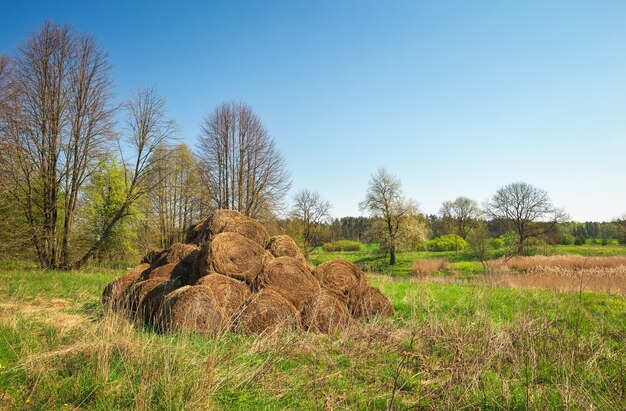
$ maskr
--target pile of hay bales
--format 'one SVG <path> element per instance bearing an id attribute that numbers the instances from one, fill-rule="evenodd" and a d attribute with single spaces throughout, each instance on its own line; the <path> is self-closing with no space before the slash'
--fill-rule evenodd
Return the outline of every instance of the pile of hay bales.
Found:
<path id="1" fill-rule="evenodd" d="M 235 211 L 219 209 L 207 219 L 194 224 L 187 230 L 185 243 L 178 243 L 165 250 L 151 251 L 130 272 L 107 285 L 103 292 L 102 300 L 116 310 L 126 313 L 137 321 L 149 324 L 159 331 L 187 331 L 205 335 L 214 335 L 228 331 L 253 334 L 276 330 L 303 330 L 312 332 L 333 333 L 348 326 L 356 320 L 370 320 L 376 316 L 394 316 L 394 310 L 388 299 L 377 289 L 370 286 L 366 276 L 356 265 L 342 260 L 329 261 L 312 270 L 303 254 L 292 239 L 285 235 L 271 237 L 260 223 Z"/>

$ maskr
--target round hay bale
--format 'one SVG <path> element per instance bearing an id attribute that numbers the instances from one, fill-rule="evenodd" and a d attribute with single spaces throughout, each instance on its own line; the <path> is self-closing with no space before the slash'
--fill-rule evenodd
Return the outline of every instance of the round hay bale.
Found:
<path id="1" fill-rule="evenodd" d="M 227 330 L 229 324 L 211 289 L 203 286 L 184 286 L 173 291 L 167 295 L 163 303 L 161 313 L 164 327 L 174 331 L 184 331 L 191 332 L 203 335 L 215 335 Z"/>
<path id="2" fill-rule="evenodd" d="M 308 264 L 304 255 L 292 238 L 287 235 L 278 235 L 270 238 L 267 249 L 274 257 L 281 257 L 286 256 L 291 257 L 301 262 L 308 267 Z"/>
<path id="3" fill-rule="evenodd" d="M 362 294 L 369 285 L 366 276 L 359 267 L 349 262 L 339 259 L 335 259 L 319 265 L 313 272 L 314 276 L 319 280 L 321 287 L 332 293 L 349 307 L 353 307 Z"/>
<path id="4" fill-rule="evenodd" d="M 201 245 L 208 241 L 208 220 L 201 220 L 196 222 L 189 227 L 186 232 L 185 239 L 185 244 L 192 244 Z"/>
<path id="5" fill-rule="evenodd" d="M 236 316 L 236 330 L 246 334 L 258 334 L 266 332 L 291 330 L 301 328 L 301 324 L 300 315 L 297 309 L 287 300 L 278 293 L 268 288 L 266 288 L 255 294 L 252 294 L 242 309 Z"/>
<path id="6" fill-rule="evenodd" d="M 161 279 L 161 281 L 167 281 L 169 280 L 176 281 L 181 285 L 187 285 L 190 283 L 190 279 L 192 272 L 192 268 L 189 264 L 182 262 L 177 263 L 171 263 L 156 267 L 150 270 L 146 270 L 142 275 L 142 280 L 155 279 Z"/>
<path id="7" fill-rule="evenodd" d="M 162 250 L 152 250 L 147 253 L 141 260 L 140 263 L 142 264 L 146 263 L 152 265 L 160 258 L 163 256 L 166 251 L 167 250 L 160 249 Z"/>
<path id="8" fill-rule="evenodd" d="M 209 243 L 205 245 L 205 249 L 200 254 L 196 267 L 197 272 L 194 273 L 194 277 L 199 278 L 211 273 L 218 273 L 250 284 L 262 269 L 264 261 L 268 254 L 266 250 L 253 241 L 239 234 L 228 232 L 219 234 Z"/>
<path id="9" fill-rule="evenodd" d="M 251 293 L 248 287 L 245 283 L 220 274 L 210 274 L 200 279 L 197 284 L 211 289 L 220 306 L 224 309 L 225 314 L 228 319 L 232 318 L 240 307 L 244 304 L 249 297 Z"/>
<path id="10" fill-rule="evenodd" d="M 151 318 L 153 312 L 146 310 L 145 301 L 147 296 L 156 288 L 161 284 L 167 282 L 169 282 L 162 278 L 153 278 L 151 279 L 141 280 L 133 284 L 130 289 L 131 310 L 135 315 L 137 319 Z"/>
<path id="11" fill-rule="evenodd" d="M 368 321 L 377 316 L 390 317 L 394 317 L 394 310 L 392 305 L 386 296 L 381 291 L 374 287 L 368 287 L 362 294 L 352 311 L 354 318 Z"/>
<path id="12" fill-rule="evenodd" d="M 130 309 L 130 302 L 129 298 L 131 286 L 137 281 L 139 280 L 145 271 L 150 269 L 150 264 L 144 263 L 135 267 L 127 274 L 109 283 L 104 289 L 100 300 L 112 307 L 119 309 Z"/>
<path id="13" fill-rule="evenodd" d="M 266 246 L 269 236 L 266 230 L 259 222 L 236 211 L 232 210 L 217 210 L 207 219 L 206 228 L 209 241 L 221 233 L 231 232 L 239 234 L 253 241 L 262 247 Z"/>
<path id="14" fill-rule="evenodd" d="M 331 334 L 346 327 L 352 322 L 352 318 L 345 304 L 340 301 L 332 294 L 325 290 L 321 290 L 320 293 L 306 301 L 301 310 L 302 320 L 302 324 L 305 331 L 319 332 Z"/>
<path id="15" fill-rule="evenodd" d="M 200 248 L 196 245 L 191 244 L 175 243 L 161 254 L 157 260 L 153 263 L 153 267 L 157 267 L 168 264 L 184 262 L 192 267 L 199 252 Z"/>
<path id="16" fill-rule="evenodd" d="M 313 275 L 309 267 L 305 265 L 301 262 L 291 257 L 278 257 L 267 261 L 253 283 L 252 289 L 257 291 L 264 288 L 270 288 L 281 295 L 299 310 L 301 309 L 305 301 L 317 295 L 320 291 L 320 286 L 318 281 Z"/>
<path id="17" fill-rule="evenodd" d="M 143 318 L 148 324 L 152 325 L 155 330 L 160 331 L 164 330 L 163 306 L 166 296 L 173 291 L 181 287 L 179 283 L 172 281 L 165 281 L 157 284 L 149 290 L 145 287 L 147 292 L 143 296 L 139 303 L 139 308 L 140 312 L 143 312 Z"/>

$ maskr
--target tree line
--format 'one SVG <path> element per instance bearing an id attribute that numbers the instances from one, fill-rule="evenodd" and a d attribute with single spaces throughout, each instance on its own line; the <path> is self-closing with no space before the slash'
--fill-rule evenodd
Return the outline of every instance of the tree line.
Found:
<path id="1" fill-rule="evenodd" d="M 394 265 L 397 252 L 415 250 L 429 238 L 448 236 L 455 241 L 470 241 L 479 251 L 489 240 L 508 232 L 514 238 L 515 253 L 525 254 L 528 243 L 539 237 L 564 243 L 598 237 L 626 239 L 626 217 L 611 223 L 570 223 L 565 213 L 553 205 L 546 191 L 520 181 L 501 187 L 484 205 L 464 196 L 443 203 L 437 215 L 425 215 L 419 211 L 416 201 L 404 195 L 400 180 L 383 167 L 373 174 L 359 207 L 365 216 L 331 219 L 331 204 L 316 191 L 304 189 L 287 198 L 292 183 L 276 143 L 252 108 L 241 102 L 223 102 L 201 120 L 201 131 L 193 148 L 179 142 L 178 126 L 168 114 L 166 100 L 154 87 L 140 87 L 124 101 L 115 101 L 111 65 L 107 54 L 91 36 L 75 32 L 72 27 L 47 22 L 20 45 L 14 56 L 0 56 L 0 254 L 23 257 L 35 255 L 43 268 L 79 268 L 91 260 L 131 259 L 154 248 L 164 248 L 183 239 L 187 227 L 216 209 L 229 208 L 265 222 L 272 233 L 286 233 L 293 236 L 306 253 L 325 242 L 338 239 L 380 243 Z"/>

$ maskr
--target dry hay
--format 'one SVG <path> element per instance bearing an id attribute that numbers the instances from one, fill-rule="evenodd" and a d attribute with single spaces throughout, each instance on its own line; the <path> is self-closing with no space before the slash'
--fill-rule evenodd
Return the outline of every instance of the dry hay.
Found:
<path id="1" fill-rule="evenodd" d="M 300 311 L 304 302 L 321 292 L 319 283 L 312 273 L 308 266 L 297 260 L 291 257 L 279 257 L 266 262 L 261 272 L 256 278 L 252 286 L 253 290 L 259 290 L 265 288 L 271 288 L 286 299 Z"/>
<path id="2" fill-rule="evenodd" d="M 306 301 L 301 310 L 302 320 L 302 324 L 305 331 L 326 333 L 331 334 L 348 326 L 353 321 L 345 304 L 340 301 L 332 294 L 325 290 L 321 290 L 320 293 Z"/>
<path id="3" fill-rule="evenodd" d="M 152 324 L 156 318 L 160 316 L 159 310 L 166 295 L 172 291 L 180 287 L 179 283 L 172 281 L 165 281 L 161 278 L 153 278 L 135 283 L 131 288 L 130 292 L 131 308 L 137 318 L 142 319 Z"/>
<path id="4" fill-rule="evenodd" d="M 262 269 L 264 261 L 267 257 L 269 253 L 263 248 L 253 241 L 236 233 L 220 233 L 211 242 L 205 245 L 200 253 L 194 269 L 194 277 L 199 278 L 212 273 L 218 273 L 238 280 L 245 281 L 250 284 Z"/>
<path id="5" fill-rule="evenodd" d="M 228 322 L 211 289 L 203 286 L 184 286 L 173 291 L 167 295 L 162 305 L 162 309 L 159 315 L 163 320 L 163 326 L 174 331 L 184 331 L 191 332 L 203 335 L 215 335 L 227 330 Z"/>
<path id="6" fill-rule="evenodd" d="M 314 276 L 319 280 L 321 287 L 332 293 L 349 307 L 353 307 L 369 285 L 366 277 L 359 267 L 349 262 L 339 259 L 335 259 L 319 265 L 313 272 Z"/>
<path id="7" fill-rule="evenodd" d="M 308 266 L 308 264 L 304 255 L 292 238 L 287 235 L 278 235 L 270 238 L 267 249 L 274 257 L 281 257 L 286 256 L 294 258 L 298 260 L 304 264 Z"/>
<path id="8" fill-rule="evenodd" d="M 192 268 L 189 264 L 182 262 L 177 263 L 169 263 L 143 272 L 142 276 L 142 280 L 155 279 L 161 279 L 161 281 L 167 281 L 169 280 L 176 281 L 181 285 L 186 285 L 190 283 L 190 277 L 192 272 Z"/>
<path id="9" fill-rule="evenodd" d="M 223 307 L 226 317 L 231 318 L 250 296 L 251 293 L 248 287 L 245 283 L 220 274 L 210 274 L 200 279 L 197 284 L 211 289 L 220 306 Z"/>
<path id="10" fill-rule="evenodd" d="M 250 334 L 258 334 L 267 332 L 297 329 L 301 327 L 300 315 L 297 309 L 288 301 L 275 291 L 269 288 L 265 288 L 258 293 L 252 294 L 242 310 L 237 314 L 236 321 L 236 330 L 243 333 Z"/>
<path id="11" fill-rule="evenodd" d="M 209 241 L 221 233 L 231 232 L 239 234 L 253 241 L 264 248 L 268 240 L 269 236 L 266 230 L 259 222 L 236 211 L 232 210 L 218 210 L 213 213 L 211 217 L 207 219 L 206 224 L 207 236 Z"/>
<path id="12" fill-rule="evenodd" d="M 190 244 L 203 245 L 208 239 L 208 231 L 207 224 L 208 220 L 200 220 L 189 227 L 186 232 L 185 239 L 185 244 Z"/>
<path id="13" fill-rule="evenodd" d="M 101 297 L 101 301 L 117 308 L 125 309 L 130 307 L 129 294 L 131 286 L 140 279 L 145 270 L 150 270 L 150 264 L 144 263 L 133 268 L 131 272 L 109 283 L 105 288 Z"/>
<path id="14" fill-rule="evenodd" d="M 368 321 L 376 316 L 391 317 L 395 316 L 393 307 L 388 299 L 381 291 L 374 287 L 368 287 L 361 295 L 352 311 L 354 318 Z"/>
<path id="15" fill-rule="evenodd" d="M 175 243 L 162 253 L 156 261 L 152 264 L 154 268 L 167 264 L 183 262 L 192 266 L 199 252 L 200 248 L 196 245 L 179 243 Z"/>
<path id="16" fill-rule="evenodd" d="M 160 250 L 154 250 L 150 251 L 141 259 L 140 264 L 142 264 L 146 263 L 152 265 L 166 253 L 166 250 L 162 249 Z"/>

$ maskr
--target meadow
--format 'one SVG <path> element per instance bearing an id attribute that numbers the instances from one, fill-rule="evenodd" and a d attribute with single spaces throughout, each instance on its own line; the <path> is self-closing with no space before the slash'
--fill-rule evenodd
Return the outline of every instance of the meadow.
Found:
<path id="1" fill-rule="evenodd" d="M 300 332 L 246 336 L 228 333 L 210 339 L 188 334 L 155 334 L 104 308 L 98 301 L 103 286 L 126 271 L 117 267 L 91 267 L 80 272 L 42 271 L 28 261 L 0 261 L 0 409 L 134 409 L 157 410 L 190 409 L 610 409 L 626 409 L 626 301 L 623 294 L 591 293 L 580 287 L 571 292 L 517 287 L 500 280 L 517 272 L 483 274 L 481 262 L 470 260 L 466 254 L 417 252 L 399 254 L 397 267 L 384 266 L 386 260 L 371 247 L 363 251 L 338 253 L 315 252 L 309 257 L 314 264 L 334 258 L 349 259 L 370 270 L 369 280 L 390 298 L 396 311 L 396 318 L 357 325 L 331 336 Z M 415 277 L 410 274 L 411 263 L 418 258 L 449 258 L 451 270 L 443 274 Z M 597 248 L 624 255 L 622 246 L 579 245 L 579 254 L 598 255 Z"/>

